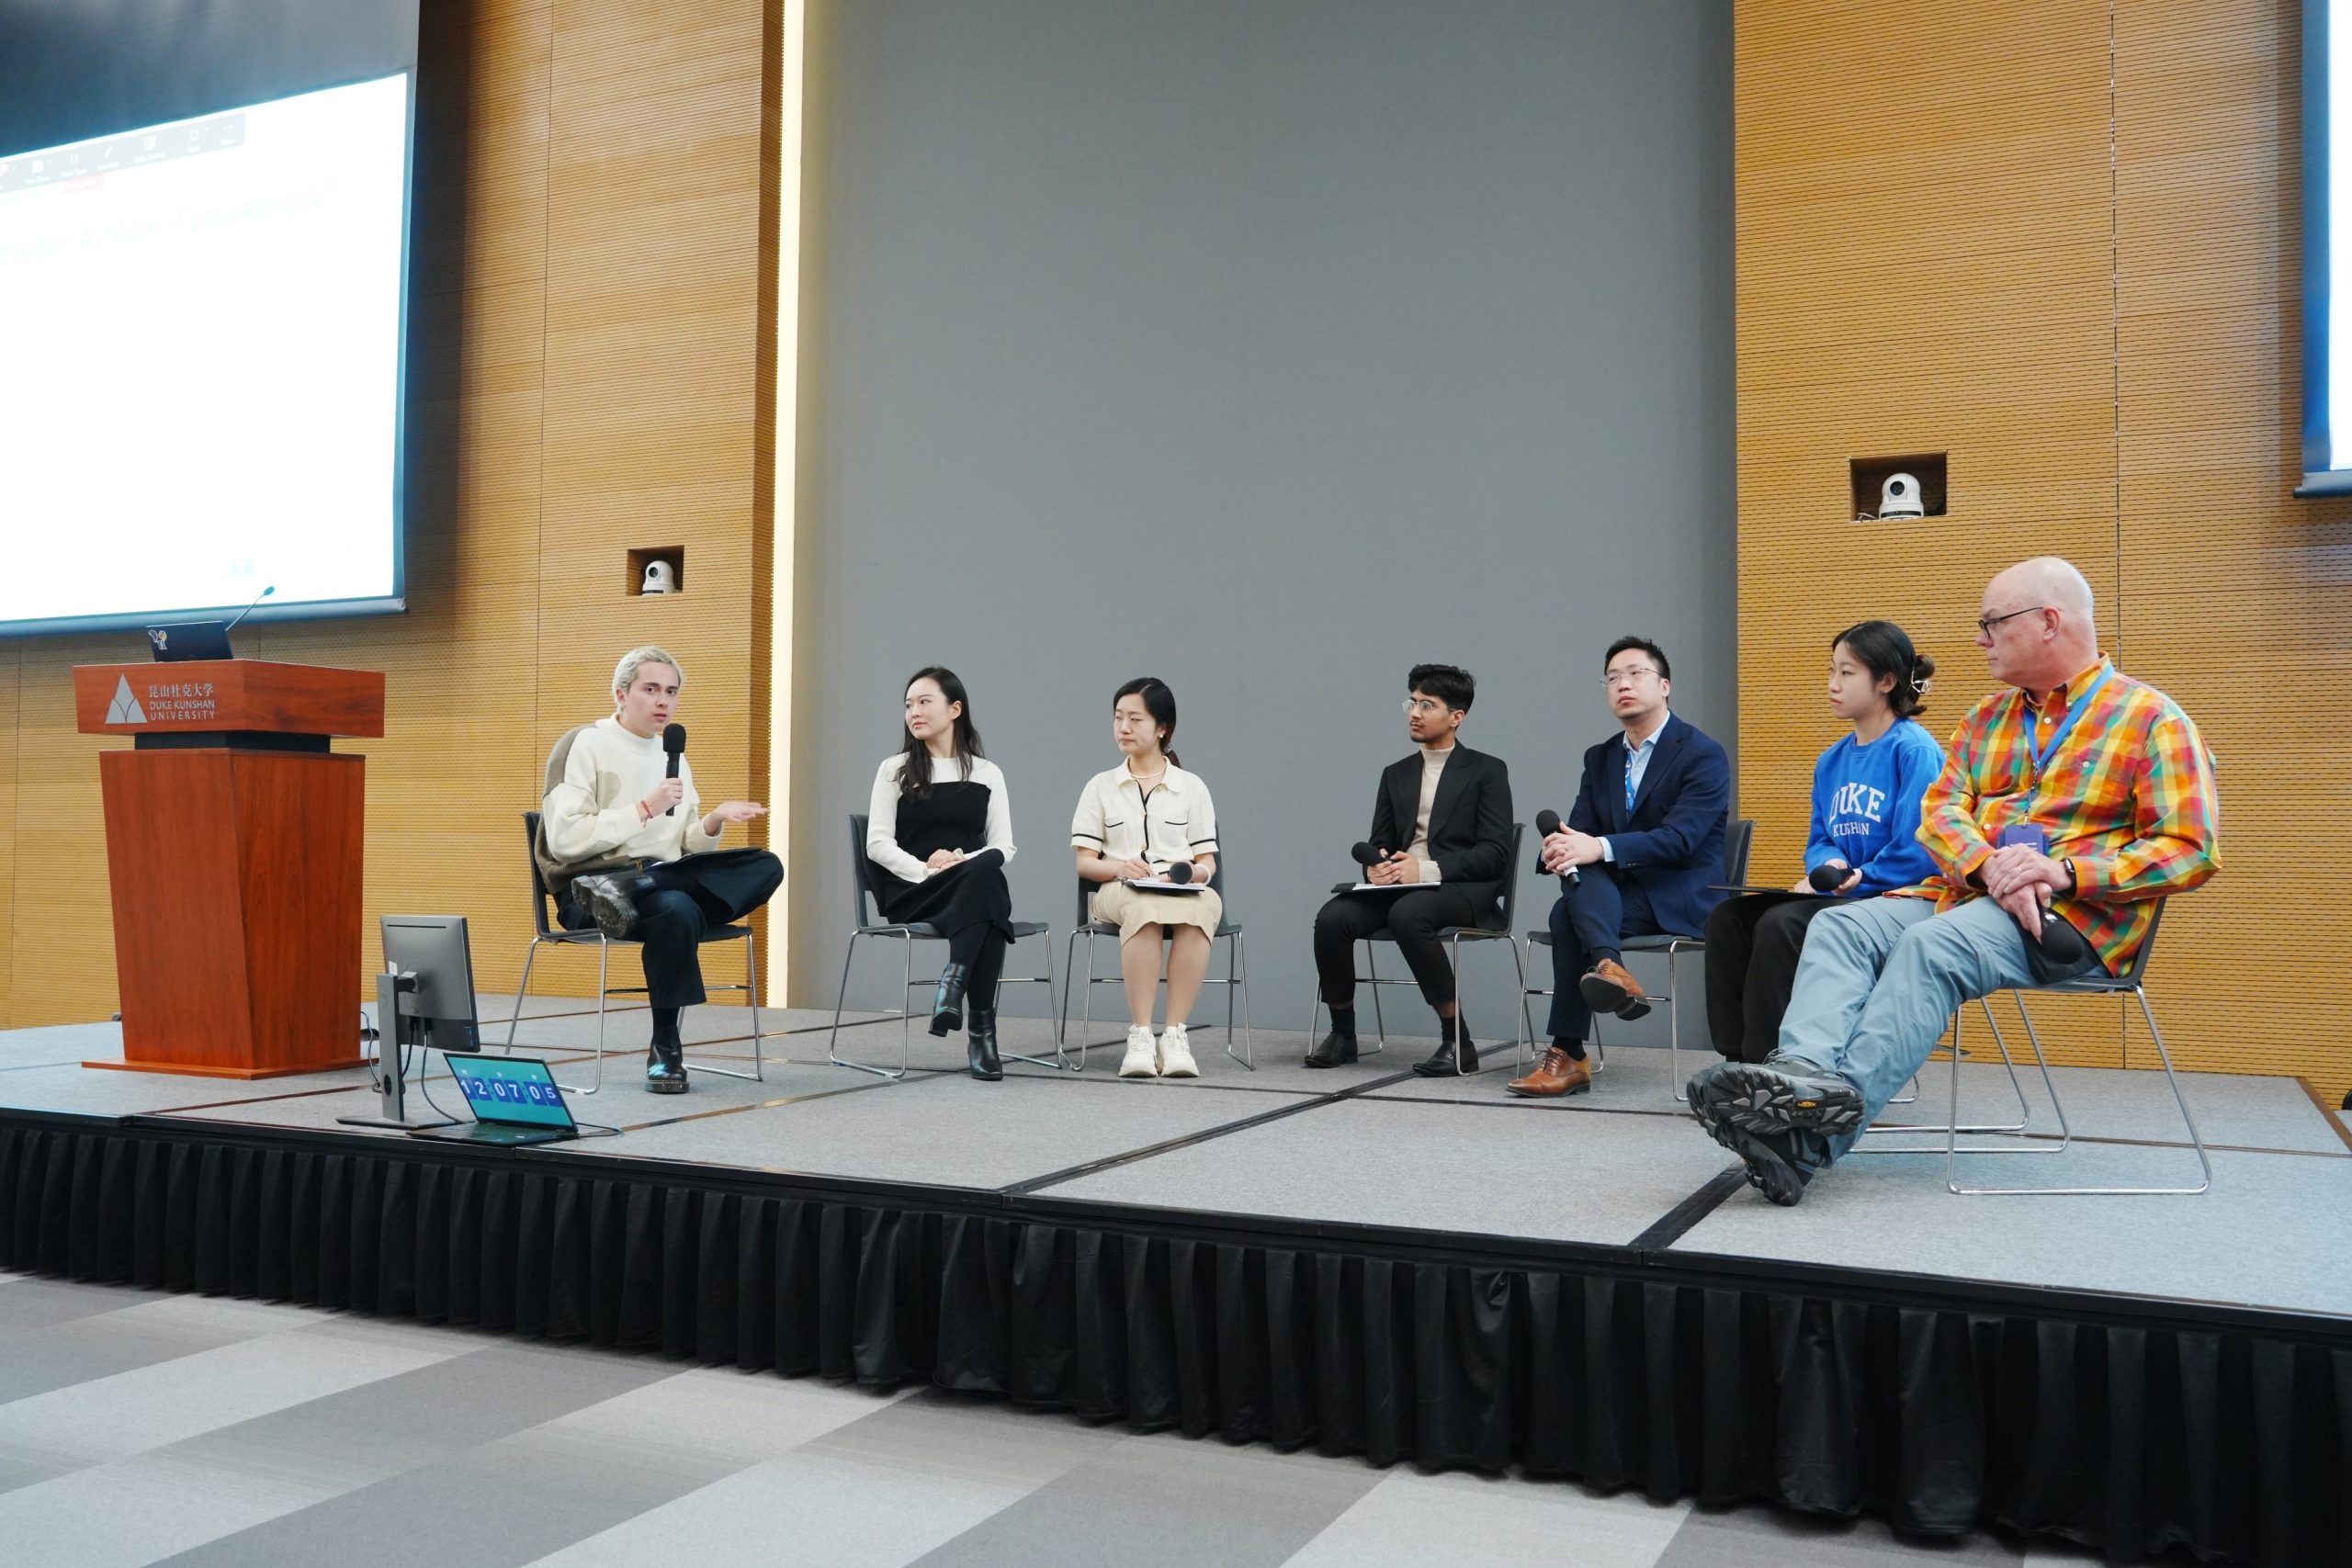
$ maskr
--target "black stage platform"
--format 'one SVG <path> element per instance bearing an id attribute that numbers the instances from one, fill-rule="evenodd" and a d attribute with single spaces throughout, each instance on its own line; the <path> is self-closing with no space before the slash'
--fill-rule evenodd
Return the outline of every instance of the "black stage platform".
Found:
<path id="1" fill-rule="evenodd" d="M 1222 1054 L 1222 1032 L 1198 1031 L 1199 1082 L 1117 1081 L 1115 1046 L 1098 1046 L 1084 1076 L 1012 1065 L 1001 1085 L 962 1077 L 959 1043 L 916 1038 L 916 1074 L 898 1085 L 828 1065 L 820 1019 L 771 1012 L 765 1082 L 698 1076 L 684 1100 L 644 1096 L 627 1051 L 575 1112 L 624 1136 L 515 1151 L 461 1147 L 334 1125 L 374 1104 L 361 1072 L 247 1085 L 82 1069 L 120 1047 L 107 1025 L 0 1033 L 0 1268 L 356 1309 L 880 1385 L 915 1379 L 1131 1423 L 1435 1467 L 1476 1467 L 1717 1502 L 1758 1498 L 1830 1514 L 1869 1510 L 1931 1536 L 1988 1520 L 2095 1544 L 2123 1560 L 2173 1546 L 2245 1563 L 2352 1563 L 2352 1134 L 2298 1080 L 2201 1075 L 2184 1080 L 2213 1156 L 2213 1189 L 2199 1197 L 1962 1198 L 1946 1192 L 1941 1153 L 1850 1159 L 1791 1212 L 1765 1206 L 1673 1101 L 1665 1050 L 1618 1049 L 1593 1094 L 1554 1104 L 1506 1099 L 1507 1050 L 1471 1080 L 1420 1080 L 1406 1071 L 1430 1043 L 1401 1040 L 1351 1069 L 1303 1070 L 1303 1035 L 1260 1031 L 1254 1073 Z M 1968 1168 L 1989 1181 L 2171 1182 L 2197 1174 L 2158 1074 L 2066 1069 L 2058 1075 L 2077 1137 L 2063 1154 L 1980 1156 Z M 594 1020 L 554 1000 L 525 1020 L 521 1046 L 578 1079 Z M 747 1012 L 697 1008 L 689 1061 L 747 1065 Z M 1983 1120 L 2008 1090 L 1996 1066 L 1963 1066 L 1963 1111 Z M 894 1059 L 899 1026 L 868 1022 L 843 1032 L 843 1050 Z M 1046 1024 L 1007 1018 L 1008 1049 L 1046 1050 Z M 1947 1081 L 1939 1064 L 1915 1112 L 1932 1117 Z"/>

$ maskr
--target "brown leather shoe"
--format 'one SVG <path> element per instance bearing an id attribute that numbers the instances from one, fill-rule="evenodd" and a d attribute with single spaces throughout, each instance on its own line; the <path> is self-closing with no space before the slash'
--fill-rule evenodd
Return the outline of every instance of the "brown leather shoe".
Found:
<path id="1" fill-rule="evenodd" d="M 1625 1020 L 1635 1020 L 1646 1015 L 1650 1009 L 1645 991 L 1633 975 L 1615 960 L 1604 959 L 1579 981 L 1579 993 L 1585 1003 L 1596 1012 L 1608 1012 Z"/>
<path id="2" fill-rule="evenodd" d="M 1571 1058 L 1561 1047 L 1548 1047 L 1532 1072 L 1506 1085 L 1507 1092 L 1522 1097 L 1557 1097 L 1588 1091 L 1591 1085 L 1590 1059 Z"/>

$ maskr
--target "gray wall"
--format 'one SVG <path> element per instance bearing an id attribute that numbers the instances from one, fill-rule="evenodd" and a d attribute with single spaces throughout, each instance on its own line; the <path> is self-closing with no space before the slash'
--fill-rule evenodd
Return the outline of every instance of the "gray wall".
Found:
<path id="1" fill-rule="evenodd" d="M 849 901 L 842 814 L 862 807 L 875 762 L 896 745 L 905 675 L 936 660 L 965 677 L 989 751 L 1008 773 L 1021 852 L 1011 872 L 1019 911 L 1068 931 L 1074 892 L 1067 825 L 1084 777 L 1116 761 L 1107 710 L 1121 680 L 1157 673 L 1180 699 L 1179 750 L 1216 793 L 1229 868 L 1228 908 L 1249 927 L 1257 1021 L 1304 1027 L 1312 914 L 1368 826 L 1377 770 L 1409 750 L 1398 705 L 1411 662 L 1460 662 L 1481 681 L 1464 739 L 1510 761 L 1520 818 L 1570 806 L 1582 749 L 1614 731 L 1597 682 L 1606 642 L 1625 630 L 1657 638 L 1676 662 L 1675 708 L 1728 744 L 1736 718 L 1730 17 L 1725 0 L 857 0 L 832 12 L 821 45 L 808 422 L 795 711 L 795 1000 L 831 1000 Z M 1469 960 L 1473 1030 L 1508 1032 L 1508 962 L 1491 951 Z M 1526 876 L 1520 925 L 1541 924 L 1554 885 Z M 878 957 L 852 998 L 888 1006 Z"/>

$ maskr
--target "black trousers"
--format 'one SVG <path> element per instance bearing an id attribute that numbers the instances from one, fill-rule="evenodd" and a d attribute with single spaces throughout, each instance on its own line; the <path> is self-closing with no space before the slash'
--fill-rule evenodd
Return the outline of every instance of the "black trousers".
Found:
<path id="1" fill-rule="evenodd" d="M 1790 998 L 1807 927 L 1815 916 L 1842 900 L 1815 895 L 1779 892 L 1747 895 L 1727 899 L 1713 911 L 1706 926 L 1706 989 L 1709 1029 L 1715 1050 L 1729 1061 L 1759 1062 L 1775 1051 L 1780 1026 Z"/>
<path id="2" fill-rule="evenodd" d="M 670 1009 L 702 1004 L 707 998 L 698 956 L 702 938 L 711 928 L 733 923 L 763 905 L 780 886 L 784 873 L 780 860 L 769 851 L 747 848 L 718 851 L 648 865 L 640 874 L 650 880 L 654 890 L 634 899 L 639 916 L 631 938 L 642 943 L 641 958 L 651 1008 Z M 569 898 L 559 912 L 566 929 L 582 930 L 594 922 Z"/>
<path id="3" fill-rule="evenodd" d="M 1619 954 L 1623 938 L 1660 933 L 1645 889 L 1637 884 L 1621 880 L 1611 863 L 1597 863 L 1581 867 L 1578 880 L 1567 883 L 1550 914 L 1555 988 L 1546 1030 L 1553 1039 L 1580 1041 L 1590 1038 L 1591 1011 L 1582 999 L 1577 982 L 1603 957 Z"/>
<path id="4" fill-rule="evenodd" d="M 1356 978 L 1353 965 L 1355 942 L 1381 932 L 1392 936 L 1428 1003 L 1437 1008 L 1455 999 L 1455 981 L 1444 945 L 1434 933 L 1449 926 L 1474 926 L 1483 912 L 1464 890 L 1441 885 L 1396 894 L 1340 893 L 1329 899 L 1317 915 L 1314 947 L 1321 993 L 1327 1005 L 1343 1010 L 1353 1005 Z"/>

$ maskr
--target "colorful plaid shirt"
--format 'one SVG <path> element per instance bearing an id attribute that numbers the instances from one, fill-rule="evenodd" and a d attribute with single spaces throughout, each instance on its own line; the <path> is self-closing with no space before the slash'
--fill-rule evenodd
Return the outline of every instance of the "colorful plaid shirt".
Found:
<path id="1" fill-rule="evenodd" d="M 2073 860 L 2077 887 L 2052 907 L 2095 946 L 2111 973 L 2120 973 L 2132 958 L 2153 919 L 2153 900 L 2199 886 L 2217 873 L 2218 806 L 2211 760 L 2192 720 L 2165 694 L 2113 671 L 2105 658 L 2051 694 L 2048 725 L 2033 696 L 2012 688 L 1981 701 L 1953 731 L 1944 770 L 1924 795 L 1919 838 L 1943 875 L 1896 896 L 1935 897 L 1939 912 L 1984 894 L 1967 880 L 1988 860 L 2004 828 L 2030 822 L 2045 831 L 2050 857 Z M 2037 778 L 2034 753 L 2079 693 L 2107 672 Z"/>

